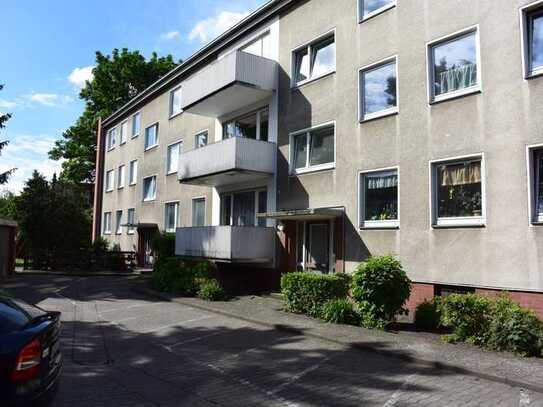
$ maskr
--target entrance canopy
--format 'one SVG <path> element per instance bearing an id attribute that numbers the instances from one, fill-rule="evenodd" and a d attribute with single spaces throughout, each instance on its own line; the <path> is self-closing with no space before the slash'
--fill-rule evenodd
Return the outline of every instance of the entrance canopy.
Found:
<path id="1" fill-rule="evenodd" d="M 334 219 L 340 217 L 344 214 L 344 210 L 336 208 L 315 208 L 313 209 L 310 208 L 306 209 L 300 209 L 280 211 L 256 214 L 258 218 L 263 218 L 286 221 L 287 220 L 303 220 L 307 221 L 316 220 L 325 220 Z"/>

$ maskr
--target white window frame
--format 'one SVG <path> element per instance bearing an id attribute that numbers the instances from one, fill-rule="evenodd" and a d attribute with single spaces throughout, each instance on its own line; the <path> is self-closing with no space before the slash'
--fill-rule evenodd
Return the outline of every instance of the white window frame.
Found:
<path id="1" fill-rule="evenodd" d="M 337 131 L 336 120 L 326 122 L 312 127 L 300 130 L 289 134 L 289 171 L 290 175 L 296 175 L 315 172 L 319 171 L 335 169 L 337 157 Z M 309 165 L 310 159 L 310 152 L 311 132 L 324 128 L 333 126 L 334 130 L 334 160 L 333 162 L 313 166 Z M 294 141 L 295 137 L 304 134 L 305 132 L 307 136 L 306 159 L 306 166 L 303 168 L 296 169 L 294 163 L 294 153 L 295 155 Z"/>
<path id="2" fill-rule="evenodd" d="M 142 201 L 145 202 L 151 202 L 156 201 L 158 186 L 157 182 L 158 178 L 156 174 L 155 175 L 151 175 L 143 178 L 142 181 L 142 196 L 143 194 Z M 145 195 L 145 181 L 148 179 L 153 179 L 151 178 L 155 178 L 155 192 L 153 197 L 151 198 L 146 198 Z"/>
<path id="3" fill-rule="evenodd" d="M 106 139 L 107 143 L 107 151 L 110 151 L 114 149 L 116 145 L 116 141 L 117 127 L 114 127 L 108 130 Z"/>
<path id="4" fill-rule="evenodd" d="M 426 44 L 427 93 L 428 101 L 430 105 L 457 98 L 477 93 L 481 93 L 483 89 L 482 76 L 481 50 L 480 41 L 480 30 L 478 24 L 433 40 Z M 477 73 L 477 84 L 468 88 L 466 88 L 440 95 L 435 96 L 434 81 L 434 49 L 435 47 L 448 42 L 452 42 L 456 39 L 469 35 L 470 34 L 475 34 Z"/>
<path id="5" fill-rule="evenodd" d="M 126 170 L 126 166 L 123 164 L 118 167 L 117 174 L 117 189 L 123 189 L 125 186 Z"/>
<path id="6" fill-rule="evenodd" d="M 337 68 L 337 42 L 336 27 L 307 42 L 298 46 L 291 51 L 291 88 L 296 88 L 315 81 L 335 73 Z M 309 78 L 302 81 L 296 82 L 296 54 L 300 51 L 306 48 L 308 52 L 309 60 L 311 60 L 311 51 L 313 46 L 327 39 L 329 37 L 333 37 L 335 46 L 335 61 L 333 69 L 314 77 L 312 76 Z"/>
<path id="7" fill-rule="evenodd" d="M 129 172 L 128 170 L 129 176 L 129 186 L 133 186 L 137 184 L 138 165 L 138 161 L 137 159 L 135 160 L 131 160 L 129 163 Z M 132 168 L 134 168 L 135 169 L 132 175 Z"/>
<path id="8" fill-rule="evenodd" d="M 203 148 L 209 145 L 209 141 L 210 133 L 208 129 L 197 132 L 194 136 L 194 147 L 195 149 L 199 148 Z M 207 140 L 205 145 L 201 147 L 198 147 L 198 137 L 204 134 L 205 134 L 207 135 Z"/>
<path id="9" fill-rule="evenodd" d="M 430 211 L 431 217 L 430 221 L 433 228 L 475 227 L 482 227 L 486 226 L 486 173 L 485 154 L 481 152 L 475 154 L 432 160 L 429 163 L 429 171 Z M 441 164 L 452 164 L 470 160 L 481 160 L 481 216 L 477 217 L 460 217 L 438 218 L 437 198 L 437 167 Z"/>
<path id="10" fill-rule="evenodd" d="M 111 231 L 112 225 L 112 212 L 104 212 L 103 223 L 103 235 L 111 235 L 112 233 L 112 229 Z M 107 221 L 109 218 L 109 222 Z"/>
<path id="11" fill-rule="evenodd" d="M 171 147 L 173 147 L 177 145 L 179 145 L 179 154 L 181 154 L 183 145 L 183 140 L 181 139 L 177 141 L 172 143 L 171 143 L 167 146 L 166 157 L 166 173 L 167 177 L 169 175 L 176 174 L 178 173 L 178 169 L 173 170 L 169 170 L 170 164 L 170 157 L 169 152 Z M 179 157 L 178 160 L 179 162 Z"/>
<path id="12" fill-rule="evenodd" d="M 394 55 L 379 61 L 363 67 L 358 70 L 358 103 L 359 119 L 360 123 L 392 115 L 395 115 L 399 113 L 399 79 L 398 60 L 398 56 Z M 365 73 L 376 70 L 393 62 L 395 63 L 396 79 L 396 106 L 382 111 L 369 114 L 365 114 L 365 108 L 364 103 L 365 91 L 364 82 L 362 78 Z"/>
<path id="13" fill-rule="evenodd" d="M 119 145 L 121 146 L 127 143 L 128 137 L 128 130 L 129 132 L 128 125 L 128 120 L 124 120 L 119 127 L 120 129 L 119 134 L 120 132 L 119 139 L 120 137 Z M 124 138 L 123 136 L 124 134 Z"/>
<path id="14" fill-rule="evenodd" d="M 543 12 L 543 0 L 539 0 L 520 8 L 519 11 L 520 17 L 521 39 L 522 62 L 523 68 L 523 75 L 526 80 L 534 78 L 543 75 L 543 66 L 532 71 L 531 52 L 531 42 L 530 44 L 532 21 L 530 15 L 539 11 Z"/>
<path id="15" fill-rule="evenodd" d="M 108 193 L 112 192 L 115 188 L 115 169 L 111 169 L 111 170 L 106 171 L 105 180 L 105 189 L 106 193 Z M 111 182 L 108 180 L 112 180 Z"/>
<path id="16" fill-rule="evenodd" d="M 225 141 L 225 127 L 231 123 L 235 123 L 239 120 L 245 118 L 249 116 L 256 115 L 256 140 L 261 141 L 261 121 L 262 113 L 266 111 L 268 112 L 268 142 L 270 137 L 270 106 L 266 105 L 261 108 L 254 110 L 249 111 L 246 113 L 239 115 L 237 115 L 227 120 L 221 121 L 221 126 L 222 130 L 221 139 Z M 203 133 L 208 130 L 206 130 L 196 134 L 198 135 Z M 208 133 L 208 145 L 209 143 L 209 131 Z"/>
<path id="17" fill-rule="evenodd" d="M 361 229 L 399 229 L 400 225 L 400 200 L 401 192 L 400 166 L 392 166 L 383 168 L 359 171 L 357 176 L 358 188 L 358 227 Z M 365 220 L 366 199 L 365 192 L 365 176 L 373 174 L 385 173 L 388 172 L 396 172 L 397 178 L 397 219 L 393 220 L 387 220 L 369 221 Z"/>
<path id="18" fill-rule="evenodd" d="M 173 109 L 174 93 L 178 91 L 181 93 L 181 99 L 182 97 L 182 86 L 177 86 L 169 91 L 169 119 L 171 119 L 183 113 L 183 109 L 181 107 L 181 110 L 176 112 L 173 111 Z"/>
<path id="19" fill-rule="evenodd" d="M 140 111 L 135 113 L 132 116 L 132 123 L 131 134 L 131 138 L 136 138 L 140 135 L 142 126 L 142 122 L 141 120 L 142 116 Z M 136 117 L 139 117 L 139 130 L 136 134 L 134 131 L 135 127 L 135 123 Z"/>
<path id="20" fill-rule="evenodd" d="M 122 235 L 122 224 L 123 210 L 118 210 L 114 213 L 116 214 L 115 222 L 116 220 L 115 227 L 115 234 L 118 235 Z M 120 214 L 120 218 L 119 216 Z"/>
<path id="21" fill-rule="evenodd" d="M 357 0 L 357 7 L 358 23 L 362 23 L 370 19 L 391 9 L 396 7 L 397 3 L 397 0 L 395 0 L 388 4 L 384 6 L 369 13 L 365 16 L 363 14 L 364 11 L 363 4 L 365 0 Z"/>
<path id="22" fill-rule="evenodd" d="M 132 212 L 134 215 L 133 223 L 134 222 L 135 224 L 136 220 L 136 209 L 134 208 L 128 208 L 127 211 L 127 234 L 130 235 L 134 235 L 136 231 L 136 228 L 132 226 L 130 226 L 130 218 L 129 214 Z"/>
<path id="23" fill-rule="evenodd" d="M 203 200 L 204 202 L 204 227 L 206 224 L 207 202 L 207 198 L 204 196 L 200 196 L 198 197 L 193 197 L 191 200 L 191 224 L 194 228 L 194 201 Z"/>
<path id="24" fill-rule="evenodd" d="M 526 146 L 528 190 L 529 206 L 529 225 L 534 226 L 539 226 L 543 225 L 543 214 L 539 214 L 537 211 L 538 206 L 539 186 L 539 174 L 535 171 L 536 167 L 536 159 L 535 154 L 538 152 L 543 152 L 543 144 L 535 144 Z"/>
<path id="25" fill-rule="evenodd" d="M 144 151 L 148 151 L 158 147 L 159 143 L 159 122 L 155 122 L 145 127 L 144 134 Z M 147 141 L 147 130 L 156 126 L 156 140 L 155 144 L 147 146 L 146 147 Z"/>
<path id="26" fill-rule="evenodd" d="M 168 233 L 175 233 L 177 228 L 180 226 L 180 201 L 167 201 L 169 202 L 165 202 L 164 209 L 164 230 Z M 175 205 L 175 224 L 173 228 L 168 228 L 168 207 L 171 205 Z"/>

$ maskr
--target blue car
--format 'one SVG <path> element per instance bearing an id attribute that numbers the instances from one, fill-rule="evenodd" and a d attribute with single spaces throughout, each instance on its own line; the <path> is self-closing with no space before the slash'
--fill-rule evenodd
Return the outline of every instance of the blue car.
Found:
<path id="1" fill-rule="evenodd" d="M 60 349 L 60 312 L 49 312 L 20 300 L 0 294 L 0 385 L 1 405 L 15 406 L 33 404 L 47 404 L 51 399 L 58 384 L 62 363 L 62 357 Z"/>

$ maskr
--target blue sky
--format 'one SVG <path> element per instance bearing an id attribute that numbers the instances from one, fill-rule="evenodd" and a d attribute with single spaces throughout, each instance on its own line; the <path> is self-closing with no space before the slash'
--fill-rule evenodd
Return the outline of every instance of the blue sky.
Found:
<path id="1" fill-rule="evenodd" d="M 160 55 L 172 54 L 175 59 L 184 59 L 229 26 L 265 2 L 265 0 L 66 0 L 36 1 L 32 0 L 3 0 L 0 36 L 3 40 L 0 55 L 0 84 L 6 85 L 0 93 L 0 112 L 11 112 L 13 116 L 7 123 L 7 128 L 0 132 L 0 140 L 10 139 L 10 145 L 4 149 L 0 158 L 0 171 L 13 167 L 18 168 L 10 183 L 3 187 L 17 193 L 35 168 L 49 176 L 60 169 L 60 163 L 48 160 L 47 153 L 57 138 L 77 119 L 84 107 L 78 98 L 79 89 L 94 63 L 95 50 L 110 53 L 113 48 L 137 49 L 147 56 L 155 51 Z"/>

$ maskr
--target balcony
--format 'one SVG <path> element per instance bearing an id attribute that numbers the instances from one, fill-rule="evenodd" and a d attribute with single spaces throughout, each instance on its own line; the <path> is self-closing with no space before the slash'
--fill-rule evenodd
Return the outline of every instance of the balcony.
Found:
<path id="1" fill-rule="evenodd" d="M 275 167 L 276 144 L 247 138 L 235 137 L 192 150 L 181 154 L 178 172 L 178 178 L 181 183 L 187 184 L 209 186 L 222 186 L 247 181 L 251 182 L 265 178 L 274 173 Z"/>
<path id="2" fill-rule="evenodd" d="M 276 88 L 278 68 L 275 61 L 243 52 L 238 51 L 230 54 L 221 59 L 214 62 L 191 77 L 184 83 L 183 88 L 182 109 L 187 112 L 210 117 L 219 117 L 242 108 L 269 98 Z"/>
<path id="3" fill-rule="evenodd" d="M 275 228 L 262 227 L 217 226 L 215 227 L 202 227 L 178 228 L 176 234 L 176 255 L 181 256 L 207 259 L 217 261 L 237 263 L 265 263 L 273 261 L 275 250 Z"/>

